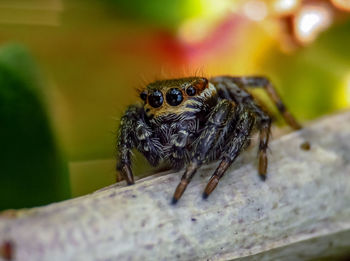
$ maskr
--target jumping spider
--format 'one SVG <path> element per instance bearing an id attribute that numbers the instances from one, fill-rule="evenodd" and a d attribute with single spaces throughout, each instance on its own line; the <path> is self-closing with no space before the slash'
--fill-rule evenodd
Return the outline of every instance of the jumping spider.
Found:
<path id="1" fill-rule="evenodd" d="M 273 101 L 286 122 L 294 129 L 301 129 L 300 125 L 288 111 L 270 82 L 266 77 L 239 77 L 221 76 L 208 79 L 201 77 L 192 77 L 158 81 L 149 84 L 140 94 L 143 103 L 129 106 L 121 120 L 117 145 L 119 159 L 117 167 L 128 184 L 135 184 L 131 168 L 131 150 L 136 147 L 147 159 L 151 165 L 156 166 L 161 162 L 168 162 L 172 168 L 177 169 L 187 166 L 180 182 L 175 191 L 173 198 L 173 203 L 177 202 L 201 164 L 216 160 L 222 160 L 205 188 L 203 196 L 208 197 L 215 188 L 227 169 L 237 157 L 248 145 L 252 133 L 256 130 L 260 132 L 258 156 L 259 161 L 258 170 L 260 177 L 265 181 L 267 166 L 267 156 L 266 151 L 268 146 L 271 122 L 271 118 L 255 101 L 252 95 L 245 90 L 250 87 L 262 87 Z"/>

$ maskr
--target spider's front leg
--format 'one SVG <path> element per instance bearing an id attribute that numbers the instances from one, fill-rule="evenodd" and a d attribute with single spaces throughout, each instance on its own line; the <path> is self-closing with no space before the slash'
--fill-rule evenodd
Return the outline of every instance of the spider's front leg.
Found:
<path id="1" fill-rule="evenodd" d="M 159 161 L 160 157 L 161 146 L 157 138 L 152 137 L 152 133 L 151 129 L 146 122 L 144 118 L 145 116 L 143 108 L 137 105 L 132 105 L 127 109 L 125 113 L 121 119 L 118 135 L 117 146 L 118 157 L 117 170 L 120 171 L 122 176 L 126 181 L 128 185 L 134 184 L 134 179 L 133 174 L 131 168 L 131 153 L 132 149 L 136 147 L 139 151 L 143 153 L 148 160 L 152 165 L 157 165 Z"/>
<path id="2" fill-rule="evenodd" d="M 222 134 L 222 129 L 229 124 L 227 123 L 232 120 L 234 116 L 234 110 L 235 104 L 232 102 L 227 100 L 223 100 L 218 103 L 211 113 L 208 119 L 207 124 L 195 144 L 194 143 L 193 153 L 191 156 L 191 161 L 185 171 L 182 177 L 180 182 L 175 191 L 173 198 L 173 203 L 176 203 L 182 195 L 183 193 L 195 174 L 197 170 L 207 158 L 210 153 L 212 148 L 216 145 L 215 143 Z"/>
<path id="3" fill-rule="evenodd" d="M 252 116 L 252 112 L 243 106 L 239 106 L 237 114 L 238 119 L 236 123 L 235 128 L 231 135 L 229 136 L 229 140 L 227 144 L 224 149 L 224 152 L 221 157 L 223 159 L 219 165 L 210 179 L 205 189 L 203 194 L 203 198 L 207 198 L 216 187 L 219 181 L 223 176 L 226 171 L 249 142 L 249 138 L 255 122 L 255 118 Z"/>

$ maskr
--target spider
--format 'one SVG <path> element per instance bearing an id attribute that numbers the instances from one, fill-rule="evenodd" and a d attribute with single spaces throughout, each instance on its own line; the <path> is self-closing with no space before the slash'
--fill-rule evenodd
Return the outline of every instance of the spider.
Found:
<path id="1" fill-rule="evenodd" d="M 118 159 L 117 168 L 128 185 L 135 184 L 131 168 L 131 151 L 135 148 L 143 154 L 152 166 L 156 166 L 163 162 L 170 164 L 171 168 L 178 170 L 186 167 L 180 182 L 175 191 L 172 202 L 176 203 L 180 198 L 193 177 L 201 165 L 216 160 L 221 161 L 209 181 L 202 196 L 206 199 L 212 192 L 229 167 L 239 155 L 248 145 L 252 134 L 256 131 L 260 132 L 258 155 L 258 172 L 263 181 L 266 177 L 268 161 L 266 152 L 268 146 L 271 123 L 271 118 L 257 103 L 247 89 L 253 87 L 259 87 L 264 89 L 272 100 L 288 125 L 295 129 L 300 129 L 301 126 L 286 108 L 269 80 L 265 77 L 259 76 L 242 77 L 220 76 L 208 79 L 203 77 L 191 77 L 157 81 L 149 84 L 140 93 L 141 103 L 129 106 L 122 117 L 118 133 L 117 147 Z"/>

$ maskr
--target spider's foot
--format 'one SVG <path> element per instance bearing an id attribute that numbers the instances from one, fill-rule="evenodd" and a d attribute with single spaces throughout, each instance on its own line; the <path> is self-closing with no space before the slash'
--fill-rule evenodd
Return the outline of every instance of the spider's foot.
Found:
<path id="1" fill-rule="evenodd" d="M 119 171 L 117 171 L 116 176 L 116 181 L 117 183 L 123 181 L 124 179 L 122 175 Z"/>
<path id="2" fill-rule="evenodd" d="M 259 176 L 262 181 L 266 181 L 267 176 L 266 173 L 261 174 L 263 173 L 259 173 Z"/>
<path id="3" fill-rule="evenodd" d="M 131 169 L 129 165 L 124 165 L 122 168 L 122 174 L 128 185 L 131 185 L 135 183 L 134 180 L 133 174 Z"/>
<path id="4" fill-rule="evenodd" d="M 171 201 L 171 204 L 174 205 L 179 201 L 177 199 L 173 197 Z"/>
<path id="5" fill-rule="evenodd" d="M 219 181 L 219 177 L 214 175 L 215 176 L 212 176 L 207 185 L 204 191 L 203 195 L 203 199 L 206 199 L 212 192 L 216 187 Z"/>
<path id="6" fill-rule="evenodd" d="M 172 201 L 172 204 L 176 204 L 179 199 L 180 199 L 186 188 L 188 184 L 189 183 L 185 180 L 181 180 L 181 181 L 177 187 L 174 194 Z"/>
<path id="7" fill-rule="evenodd" d="M 264 180 L 266 179 L 266 175 L 268 162 L 266 152 L 265 150 L 261 150 L 259 153 L 259 163 L 258 170 L 260 177 Z"/>

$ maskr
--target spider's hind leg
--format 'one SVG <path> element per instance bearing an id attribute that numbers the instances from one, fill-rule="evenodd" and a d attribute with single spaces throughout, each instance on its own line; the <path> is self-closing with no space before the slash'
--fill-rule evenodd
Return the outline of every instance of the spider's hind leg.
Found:
<path id="1" fill-rule="evenodd" d="M 299 129 L 303 127 L 299 123 L 288 110 L 281 99 L 279 95 L 275 89 L 273 85 L 269 80 L 269 79 L 263 76 L 234 77 L 228 76 L 218 76 L 220 77 L 215 77 L 211 79 L 213 81 L 225 86 L 228 90 L 226 91 L 226 95 L 231 93 L 231 97 L 236 95 L 240 96 L 239 89 L 237 93 L 238 86 L 240 89 L 257 88 L 263 88 L 267 93 L 270 98 L 274 103 L 282 116 L 288 125 L 295 129 Z"/>
<path id="2" fill-rule="evenodd" d="M 240 86 L 244 88 L 263 88 L 267 93 L 270 98 L 274 103 L 288 125 L 292 127 L 294 129 L 301 129 L 302 127 L 289 111 L 287 109 L 276 90 L 273 85 L 268 78 L 267 78 L 263 76 L 250 76 L 248 77 L 231 77 L 232 80 Z"/>
<path id="3" fill-rule="evenodd" d="M 228 99 L 236 101 L 238 103 L 243 105 L 246 109 L 250 111 L 255 115 L 257 128 L 258 128 L 260 133 L 259 142 L 259 148 L 258 153 L 259 163 L 258 172 L 261 178 L 264 180 L 266 179 L 266 175 L 268 162 L 267 157 L 267 151 L 270 133 L 271 123 L 271 118 L 254 100 L 253 96 L 246 91 L 242 83 L 243 79 L 252 79 L 248 78 L 238 77 L 237 78 L 224 76 L 222 77 L 216 77 L 212 79 L 218 90 L 219 96 L 223 99 Z M 263 82 L 258 82 L 261 84 Z M 254 86 L 252 82 L 251 85 Z"/>

